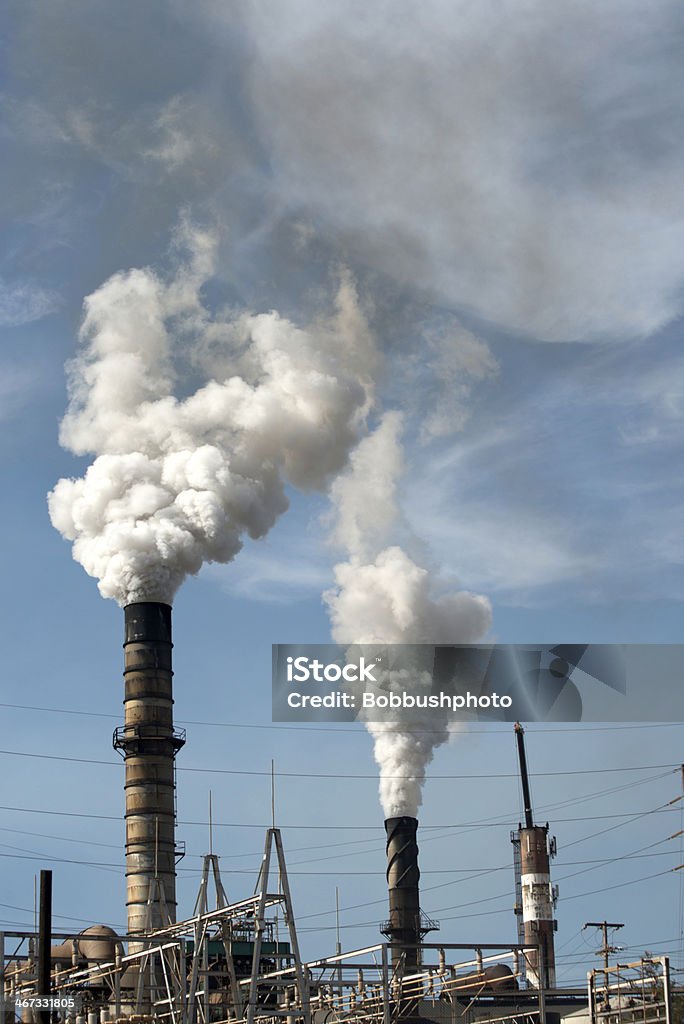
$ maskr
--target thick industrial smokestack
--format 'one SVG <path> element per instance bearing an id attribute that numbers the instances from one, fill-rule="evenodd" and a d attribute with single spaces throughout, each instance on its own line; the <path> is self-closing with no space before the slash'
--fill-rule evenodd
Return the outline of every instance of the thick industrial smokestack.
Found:
<path id="1" fill-rule="evenodd" d="M 393 963 L 397 963 L 404 956 L 404 972 L 409 973 L 420 965 L 421 917 L 419 899 L 419 879 L 417 834 L 418 820 L 412 817 L 403 816 L 385 819 L 385 826 L 387 837 L 386 851 L 387 855 L 387 879 L 389 898 L 389 920 L 383 927 L 383 932 L 394 945 L 392 952 Z"/>
<path id="2" fill-rule="evenodd" d="M 521 869 L 522 916 L 525 943 L 541 945 L 542 959 L 541 964 L 536 953 L 528 953 L 527 979 L 532 987 L 554 988 L 556 984 L 554 942 L 555 927 L 553 897 L 550 872 L 550 859 L 548 837 L 548 826 L 533 826 L 519 829 Z"/>
<path id="3" fill-rule="evenodd" d="M 518 721 L 514 727 L 519 757 L 525 816 L 525 827 L 520 827 L 517 834 L 513 839 L 515 846 L 519 844 L 520 862 L 520 894 L 521 904 L 518 911 L 522 915 L 523 937 L 525 943 L 541 946 L 541 960 L 536 952 L 528 953 L 527 980 L 534 988 L 554 988 L 556 983 L 555 972 L 554 934 L 556 926 L 554 918 L 554 895 L 551 883 L 550 868 L 550 851 L 548 839 L 548 826 L 534 826 L 523 727 Z"/>
<path id="4" fill-rule="evenodd" d="M 171 606 L 155 602 L 138 602 L 125 606 L 124 676 L 125 682 L 125 725 L 114 732 L 114 745 L 125 757 L 126 878 L 127 884 L 128 931 L 133 936 L 176 918 L 175 823 L 175 755 L 185 742 L 184 733 L 173 728 Z M 147 901 L 151 902 L 151 916 Z"/>

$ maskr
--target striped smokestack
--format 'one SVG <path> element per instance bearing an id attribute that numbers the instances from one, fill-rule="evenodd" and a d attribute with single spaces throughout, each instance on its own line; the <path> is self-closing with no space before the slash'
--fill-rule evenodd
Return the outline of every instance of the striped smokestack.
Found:
<path id="1" fill-rule="evenodd" d="M 554 937 L 556 925 L 554 918 L 553 891 L 551 885 L 548 826 L 533 826 L 519 829 L 521 868 L 522 917 L 525 943 L 541 946 L 543 960 L 541 965 L 536 951 L 528 953 L 527 980 L 532 987 L 554 988 L 556 984 Z"/>
<path id="2" fill-rule="evenodd" d="M 418 820 L 412 817 L 404 816 L 385 819 L 387 864 L 387 879 L 389 899 L 389 919 L 381 930 L 393 945 L 392 960 L 395 965 L 404 956 L 404 969 L 407 974 L 417 969 L 420 963 L 421 917 L 419 902 L 419 879 L 417 834 Z"/>
<path id="3" fill-rule="evenodd" d="M 156 927 L 176 920 L 175 817 L 175 755 L 185 742 L 184 732 L 173 728 L 171 606 L 156 602 L 137 602 L 125 606 L 124 674 L 125 686 L 124 706 L 125 710 L 124 726 L 114 732 L 114 745 L 125 757 L 126 869 L 127 889 L 128 931 L 130 935 L 142 934 L 148 927 Z M 147 908 L 151 899 L 151 915 Z"/>
<path id="4" fill-rule="evenodd" d="M 535 826 L 534 822 L 524 739 L 524 729 L 518 721 L 514 727 L 519 756 L 525 818 L 525 827 L 520 826 L 514 842 L 519 843 L 520 866 L 520 886 L 521 906 L 517 909 L 522 916 L 524 942 L 541 948 L 541 961 L 538 953 L 534 951 L 528 954 L 527 979 L 531 986 L 537 988 L 554 988 L 556 984 L 554 941 L 555 922 L 554 917 L 554 892 L 551 884 L 550 867 L 551 851 L 548 838 L 548 826 Z M 555 852 L 555 839 L 552 846 Z"/>

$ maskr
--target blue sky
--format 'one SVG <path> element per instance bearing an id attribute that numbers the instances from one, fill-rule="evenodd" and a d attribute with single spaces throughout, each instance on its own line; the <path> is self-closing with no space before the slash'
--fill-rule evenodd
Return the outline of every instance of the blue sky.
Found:
<path id="1" fill-rule="evenodd" d="M 488 596 L 493 609 L 492 637 L 503 642 L 680 642 L 684 594 L 681 447 L 684 430 L 684 368 L 680 339 L 683 292 L 681 9 L 665 0 L 652 3 L 646 25 L 639 3 L 576 4 L 427 2 L 398 19 L 391 4 L 285 2 L 222 4 L 74 4 L 12 4 L 4 16 L 2 250 L 0 265 L 0 408 L 4 506 L 2 604 L 5 644 L 1 703 L 67 711 L 3 708 L 3 781 L 1 844 L 0 920 L 30 924 L 35 871 L 53 865 L 56 908 L 64 925 L 97 920 L 123 924 L 122 770 L 109 743 L 121 711 L 121 613 L 76 563 L 47 516 L 46 494 L 60 477 L 81 475 L 89 461 L 59 448 L 57 427 L 67 405 L 65 363 L 76 354 L 83 300 L 116 271 L 151 265 L 161 276 L 175 271 L 173 240 L 183 216 L 216 233 L 217 269 L 201 293 L 207 308 L 279 313 L 302 325 L 331 306 L 339 266 L 349 267 L 382 356 L 376 411 L 403 410 L 405 472 L 398 485 L 403 537 L 440 588 L 461 587 Z M 338 553 L 327 541 L 329 498 L 290 491 L 291 508 L 265 540 L 248 543 L 233 564 L 207 566 L 181 588 L 175 602 L 177 718 L 191 724 L 179 762 L 179 822 L 204 822 L 211 787 L 221 856 L 231 897 L 252 890 L 269 809 L 271 758 L 278 772 L 277 799 L 303 929 L 307 957 L 333 949 L 335 884 L 341 893 L 345 945 L 367 945 L 384 913 L 383 844 L 370 737 L 361 729 L 272 728 L 270 721 L 270 643 L 328 641 L 331 631 L 320 594 L 331 586 Z M 584 920 L 625 920 L 620 940 L 633 949 L 680 950 L 680 841 L 666 838 L 682 827 L 679 806 L 661 809 L 680 793 L 681 726 L 634 728 L 529 727 L 528 746 L 537 812 L 558 837 L 558 943 L 565 980 L 581 978 L 592 957 Z M 494 728 L 458 738 L 435 754 L 420 816 L 425 911 L 442 921 L 445 942 L 515 940 L 509 832 L 520 816 L 513 732 Z M 178 825 L 190 853 L 181 866 L 180 898 L 189 914 L 207 837 L 201 825 Z"/>

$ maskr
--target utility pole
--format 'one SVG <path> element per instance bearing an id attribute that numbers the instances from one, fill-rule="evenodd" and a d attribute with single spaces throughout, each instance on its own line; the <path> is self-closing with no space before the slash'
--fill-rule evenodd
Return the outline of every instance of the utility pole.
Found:
<path id="1" fill-rule="evenodd" d="M 39 918 L 37 979 L 36 992 L 39 996 L 49 998 L 51 994 L 51 947 L 52 925 L 52 870 L 40 870 L 40 901 Z M 38 1015 L 39 1024 L 49 1024 L 51 1014 L 49 1009 L 41 1009 Z M 5 998 L 2 992 L 1 997 Z"/>
<path id="2" fill-rule="evenodd" d="M 619 947 L 609 945 L 608 940 L 608 929 L 617 930 L 624 927 L 624 923 L 610 923 L 604 920 L 603 922 L 588 922 L 584 924 L 583 930 L 589 927 L 593 927 L 601 930 L 603 937 L 603 945 L 596 955 L 603 955 L 604 961 L 604 968 L 607 973 L 609 966 L 609 954 L 618 951 Z"/>

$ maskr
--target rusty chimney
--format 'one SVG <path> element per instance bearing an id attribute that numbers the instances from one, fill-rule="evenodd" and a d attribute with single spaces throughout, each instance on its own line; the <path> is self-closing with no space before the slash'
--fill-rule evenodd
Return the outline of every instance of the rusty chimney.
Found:
<path id="1" fill-rule="evenodd" d="M 176 920 L 175 755 L 185 742 L 184 731 L 175 730 L 173 724 L 171 606 L 155 602 L 136 602 L 125 607 L 124 674 L 124 726 L 114 730 L 114 746 L 125 758 L 126 863 L 128 931 L 133 936 Z"/>
<path id="2" fill-rule="evenodd" d="M 555 893 L 551 884 L 550 857 L 555 851 L 555 839 L 549 842 L 549 825 L 535 827 L 534 823 L 524 740 L 524 730 L 519 722 L 514 727 L 519 757 L 525 818 L 525 827 L 520 826 L 512 841 L 519 851 L 519 878 L 520 906 L 515 909 L 522 917 L 523 942 L 541 947 L 541 964 L 538 952 L 532 951 L 528 954 L 527 979 L 533 988 L 554 988 L 556 984 L 554 940 L 556 925 L 554 918 L 554 907 Z"/>
<path id="3" fill-rule="evenodd" d="M 551 883 L 548 825 L 520 828 L 519 833 L 521 872 L 522 913 L 525 943 L 541 946 L 543 960 L 541 965 L 536 951 L 528 953 L 527 978 L 533 988 L 554 988 L 556 984 L 554 937 L 556 925 L 554 918 L 553 891 Z"/>

